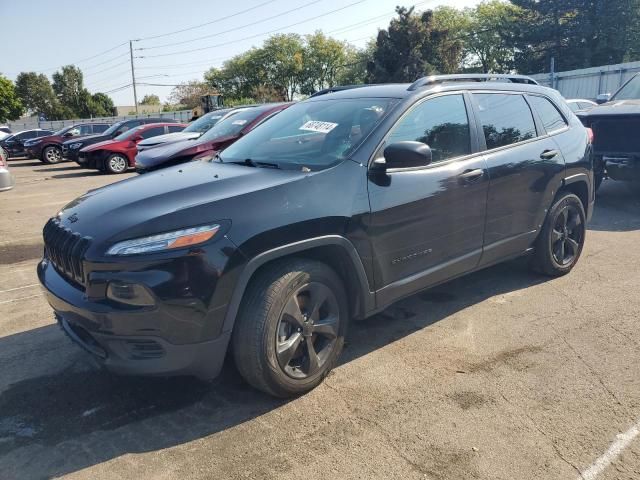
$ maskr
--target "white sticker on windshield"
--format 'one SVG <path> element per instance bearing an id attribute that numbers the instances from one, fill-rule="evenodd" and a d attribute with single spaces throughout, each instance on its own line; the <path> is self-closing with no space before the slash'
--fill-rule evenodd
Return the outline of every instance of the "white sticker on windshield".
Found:
<path id="1" fill-rule="evenodd" d="M 243 125 L 248 122 L 247 121 L 247 120 L 238 119 L 240 120 L 235 120 L 231 123 L 234 125 Z"/>
<path id="2" fill-rule="evenodd" d="M 301 130 L 311 131 L 315 132 L 324 133 L 328 133 L 338 126 L 338 124 L 329 122 L 317 121 L 308 121 L 299 128 Z"/>

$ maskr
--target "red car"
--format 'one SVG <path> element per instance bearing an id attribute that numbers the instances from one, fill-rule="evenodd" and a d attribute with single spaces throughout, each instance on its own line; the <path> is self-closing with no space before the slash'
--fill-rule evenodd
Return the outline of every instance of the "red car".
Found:
<path id="1" fill-rule="evenodd" d="M 191 140 L 185 140 L 164 144 L 139 152 L 135 160 L 135 167 L 138 174 L 194 160 L 211 158 L 218 152 L 229 146 L 241 137 L 247 134 L 256 127 L 281 111 L 289 107 L 293 103 L 271 103 L 254 106 L 242 107 L 229 113 L 209 130 L 197 139 Z"/>
<path id="2" fill-rule="evenodd" d="M 96 169 L 110 173 L 123 173 L 130 167 L 134 166 L 134 161 L 137 150 L 136 146 L 141 140 L 164 134 L 180 131 L 185 128 L 188 124 L 166 123 L 152 123 L 139 126 L 131 129 L 112 139 L 90 145 L 80 150 L 78 162 L 82 167 Z"/>

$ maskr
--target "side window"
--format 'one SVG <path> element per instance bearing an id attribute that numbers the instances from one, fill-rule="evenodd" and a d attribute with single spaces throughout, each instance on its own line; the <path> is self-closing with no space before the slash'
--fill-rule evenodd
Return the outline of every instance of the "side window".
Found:
<path id="1" fill-rule="evenodd" d="M 109 126 L 105 124 L 94 124 L 93 126 L 92 124 L 92 129 L 93 133 L 103 133 Z"/>
<path id="2" fill-rule="evenodd" d="M 156 136 L 161 135 L 165 133 L 165 127 L 163 126 L 157 126 L 159 127 L 154 127 L 147 130 L 140 134 L 144 139 L 149 138 Z"/>
<path id="3" fill-rule="evenodd" d="M 181 132 L 185 127 L 177 125 L 170 125 L 169 124 L 168 129 L 170 133 Z"/>
<path id="4" fill-rule="evenodd" d="M 438 162 L 461 156 L 471 154 L 469 122 L 463 95 L 446 95 L 427 100 L 416 107 L 412 110 L 394 126 L 387 140 L 387 144 L 403 141 L 417 141 L 429 145 L 433 154 L 433 162 Z"/>
<path id="5" fill-rule="evenodd" d="M 493 149 L 513 144 L 537 137 L 533 116 L 529 106 L 522 95 L 502 94 L 492 94 L 474 94 L 479 106 L 480 118 L 486 141 L 487 149 Z"/>
<path id="6" fill-rule="evenodd" d="M 80 135 L 80 131 L 79 127 L 76 127 L 71 129 L 67 132 L 72 136 L 76 136 Z"/>
<path id="7" fill-rule="evenodd" d="M 546 98 L 538 96 L 528 96 L 528 98 L 540 117 L 547 133 L 551 133 L 567 126 L 567 123 L 556 107 Z"/>
<path id="8" fill-rule="evenodd" d="M 15 136 L 20 140 L 25 140 L 38 137 L 37 136 L 38 131 L 28 131 Z"/>
<path id="9" fill-rule="evenodd" d="M 79 135 L 90 135 L 92 132 L 91 125 L 82 125 L 79 127 L 80 131 Z"/>

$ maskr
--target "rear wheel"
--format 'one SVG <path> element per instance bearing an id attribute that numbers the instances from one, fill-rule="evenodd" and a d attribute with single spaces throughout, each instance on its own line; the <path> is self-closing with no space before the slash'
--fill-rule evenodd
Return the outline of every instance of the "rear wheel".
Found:
<path id="1" fill-rule="evenodd" d="M 127 170 L 128 166 L 128 159 L 124 155 L 120 154 L 111 154 L 107 159 L 104 164 L 106 172 L 114 174 L 118 174 L 123 173 Z"/>
<path id="2" fill-rule="evenodd" d="M 535 255 L 532 261 L 532 267 L 539 272 L 551 276 L 560 276 L 569 273 L 576 264 L 581 254 L 584 244 L 586 229 L 586 217 L 582 203 L 576 195 L 569 193 L 564 193 L 557 198 L 547 215 L 546 219 L 535 246 Z"/>
<path id="3" fill-rule="evenodd" d="M 333 270 L 323 263 L 301 259 L 293 259 L 274 264 L 258 274 L 247 289 L 232 337 L 234 359 L 239 372 L 252 386 L 272 395 L 280 397 L 288 397 L 302 394 L 316 387 L 334 366 L 343 348 L 348 318 L 347 299 L 344 286 L 340 278 Z"/>
<path id="4" fill-rule="evenodd" d="M 48 146 L 43 149 L 41 159 L 44 163 L 51 164 L 55 164 L 59 163 L 63 160 L 61 148 L 56 146 Z"/>

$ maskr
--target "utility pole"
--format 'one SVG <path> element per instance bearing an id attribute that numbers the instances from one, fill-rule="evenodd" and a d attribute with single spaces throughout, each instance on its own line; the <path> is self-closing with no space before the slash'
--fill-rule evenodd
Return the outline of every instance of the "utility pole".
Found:
<path id="1" fill-rule="evenodd" d="M 134 61 L 132 44 L 132 40 L 130 40 L 130 52 L 131 66 L 132 82 L 134 98 L 136 115 L 138 114 L 138 105 L 136 87 L 135 73 L 134 66 Z"/>

